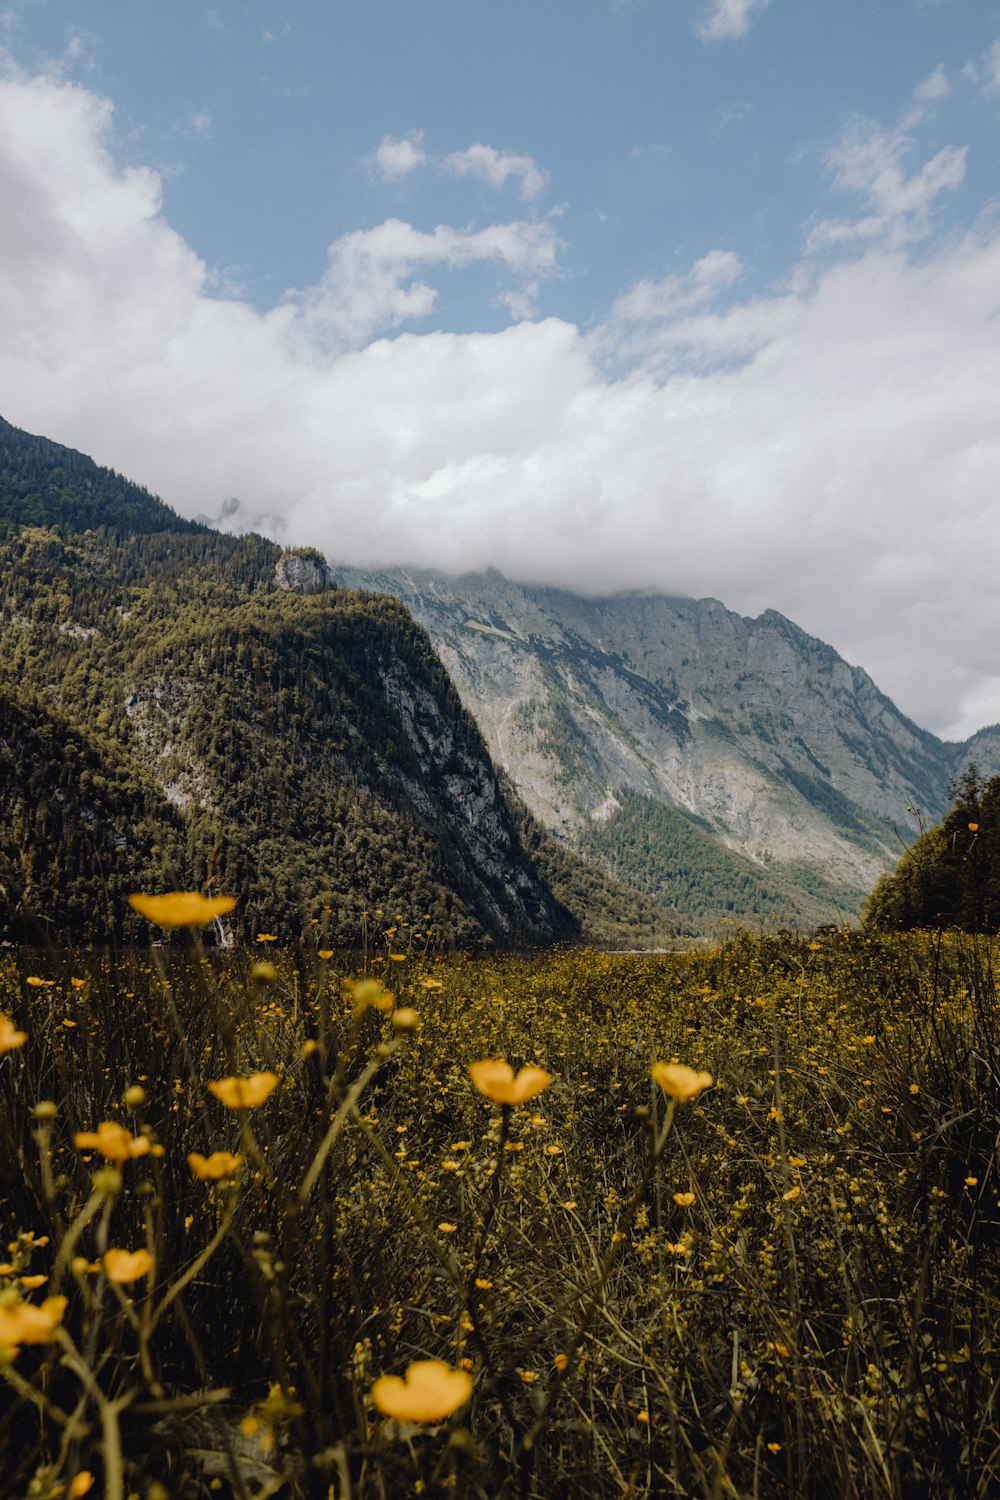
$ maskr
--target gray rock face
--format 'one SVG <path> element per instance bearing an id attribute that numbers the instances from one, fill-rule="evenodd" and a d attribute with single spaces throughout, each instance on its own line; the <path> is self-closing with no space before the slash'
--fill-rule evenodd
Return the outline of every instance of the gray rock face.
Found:
<path id="1" fill-rule="evenodd" d="M 506 771 L 533 812 L 551 831 L 572 843 L 613 816 L 619 793 L 629 792 L 696 818 L 720 844 L 809 891 L 814 876 L 840 891 L 855 911 L 881 871 L 892 867 L 918 830 L 918 816 L 934 822 L 947 806 L 949 778 L 962 770 L 973 752 L 983 772 L 1000 769 L 1000 732 L 984 731 L 965 746 L 945 744 L 904 717 L 862 670 L 773 610 L 748 620 L 715 601 L 641 595 L 589 600 L 556 590 L 516 585 L 495 571 L 457 578 L 426 571 L 391 570 L 375 575 L 344 567 L 337 571 L 345 586 L 396 595 L 427 629 L 467 708 L 477 719 L 496 763 Z"/>
<path id="2" fill-rule="evenodd" d="M 286 551 L 275 564 L 275 580 L 278 587 L 288 589 L 297 593 L 311 595 L 334 589 L 337 585 L 336 579 L 321 554 L 311 550 Z"/>

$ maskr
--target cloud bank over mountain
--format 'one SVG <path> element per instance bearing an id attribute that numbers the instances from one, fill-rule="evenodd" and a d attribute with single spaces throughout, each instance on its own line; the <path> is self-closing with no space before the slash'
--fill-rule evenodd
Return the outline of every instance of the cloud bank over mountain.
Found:
<path id="1" fill-rule="evenodd" d="M 936 206 L 962 185 L 967 163 L 961 143 L 921 158 L 910 122 L 938 98 L 945 81 L 916 87 L 909 117 L 895 124 L 855 118 L 827 160 L 828 179 L 796 264 L 770 291 L 742 291 L 744 263 L 728 246 L 708 246 L 686 271 L 634 283 L 590 326 L 544 315 L 545 288 L 566 274 L 572 259 L 558 212 L 534 206 L 548 179 L 533 157 L 477 142 L 441 166 L 505 193 L 495 222 L 420 228 L 396 216 L 334 240 L 322 276 L 260 308 L 220 282 L 163 214 L 162 180 L 153 168 L 118 164 L 110 100 L 53 72 L 30 74 L 8 63 L 0 85 L 0 410 L 11 421 L 82 449 L 153 488 L 185 515 L 217 515 L 234 496 L 240 505 L 225 524 L 319 547 L 361 567 L 400 562 L 462 571 L 492 564 L 516 579 L 599 593 L 632 588 L 715 596 L 746 614 L 774 606 L 863 666 L 906 712 L 937 733 L 958 737 L 1000 717 L 998 557 L 1000 454 L 995 395 L 1000 336 L 1000 226 L 989 207 L 962 232 L 934 236 Z M 483 275 L 511 321 L 495 332 L 420 331 L 453 275 Z M 418 130 L 375 146 L 369 168 L 391 179 L 424 170 L 431 149 Z M 727 2 L 706 13 L 706 35 L 734 35 L 761 7 Z"/>

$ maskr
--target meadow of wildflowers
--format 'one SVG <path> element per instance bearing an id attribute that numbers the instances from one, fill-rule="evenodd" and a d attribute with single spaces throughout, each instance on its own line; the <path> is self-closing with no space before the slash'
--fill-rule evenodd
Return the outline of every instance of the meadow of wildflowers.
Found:
<path id="1" fill-rule="evenodd" d="M 567 1496 L 987 1496 L 999 1493 L 1000 1033 L 993 941 L 964 935 L 740 935 L 699 954 L 634 955 L 558 950 L 532 956 L 413 955 L 390 948 L 377 957 L 261 942 L 254 951 L 203 952 L 196 937 L 200 908 L 148 908 L 152 921 L 181 929 L 171 946 L 121 956 L 11 953 L 0 961 L 0 1473 L 4 1497 L 224 1497 Z"/>

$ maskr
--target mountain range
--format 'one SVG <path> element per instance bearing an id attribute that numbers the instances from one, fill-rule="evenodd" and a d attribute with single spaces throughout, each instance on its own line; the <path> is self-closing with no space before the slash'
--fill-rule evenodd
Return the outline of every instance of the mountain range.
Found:
<path id="1" fill-rule="evenodd" d="M 598 599 L 514 583 L 494 571 L 459 578 L 395 568 L 375 573 L 329 564 L 320 554 L 183 520 L 147 491 L 80 454 L 0 421 L 0 938 L 35 938 L 57 930 L 89 940 L 135 935 L 123 896 L 131 889 L 197 886 L 240 893 L 237 930 L 356 941 L 378 931 L 390 942 L 590 940 L 640 946 L 712 932 L 722 919 L 806 926 L 854 917 L 876 878 L 947 804 L 950 782 L 973 760 L 986 775 L 1000 768 L 1000 729 L 985 730 L 962 745 L 946 744 L 904 718 L 864 672 L 772 610 L 749 621 L 714 601 L 635 595 Z"/>
<path id="2" fill-rule="evenodd" d="M 1000 728 L 986 729 L 962 744 L 943 742 L 902 715 L 865 672 L 773 610 L 749 620 L 716 601 L 642 594 L 595 599 L 512 582 L 493 570 L 463 577 L 397 568 L 369 573 L 340 564 L 335 571 L 343 584 L 398 597 L 427 632 L 494 757 L 539 821 L 570 848 L 670 910 L 683 930 L 702 931 L 721 919 L 805 925 L 854 918 L 877 876 L 894 865 L 924 824 L 938 821 L 948 804 L 950 783 L 973 761 L 985 775 L 1000 771 Z"/>

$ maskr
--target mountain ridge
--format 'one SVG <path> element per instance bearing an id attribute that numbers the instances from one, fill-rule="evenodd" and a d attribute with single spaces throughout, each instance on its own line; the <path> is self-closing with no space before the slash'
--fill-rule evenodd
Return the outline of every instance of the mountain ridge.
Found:
<path id="1" fill-rule="evenodd" d="M 494 569 L 456 577 L 425 569 L 362 570 L 339 564 L 338 575 L 356 587 L 396 594 L 428 630 L 465 703 L 482 727 L 491 752 L 545 827 L 623 879 L 621 791 L 701 822 L 710 839 L 749 866 L 733 866 L 732 878 L 759 888 L 749 905 L 712 899 L 700 915 L 815 921 L 855 916 L 878 874 L 893 865 L 912 828 L 944 813 L 950 779 L 959 774 L 970 751 L 978 752 L 988 768 L 1000 753 L 1000 732 L 986 728 L 964 744 L 948 745 L 901 713 L 862 668 L 850 665 L 831 647 L 771 608 L 752 620 L 711 599 L 695 600 L 643 591 L 595 598 L 509 580 Z M 658 855 L 660 900 L 680 914 L 689 913 L 690 897 L 672 874 L 667 846 Z"/>

